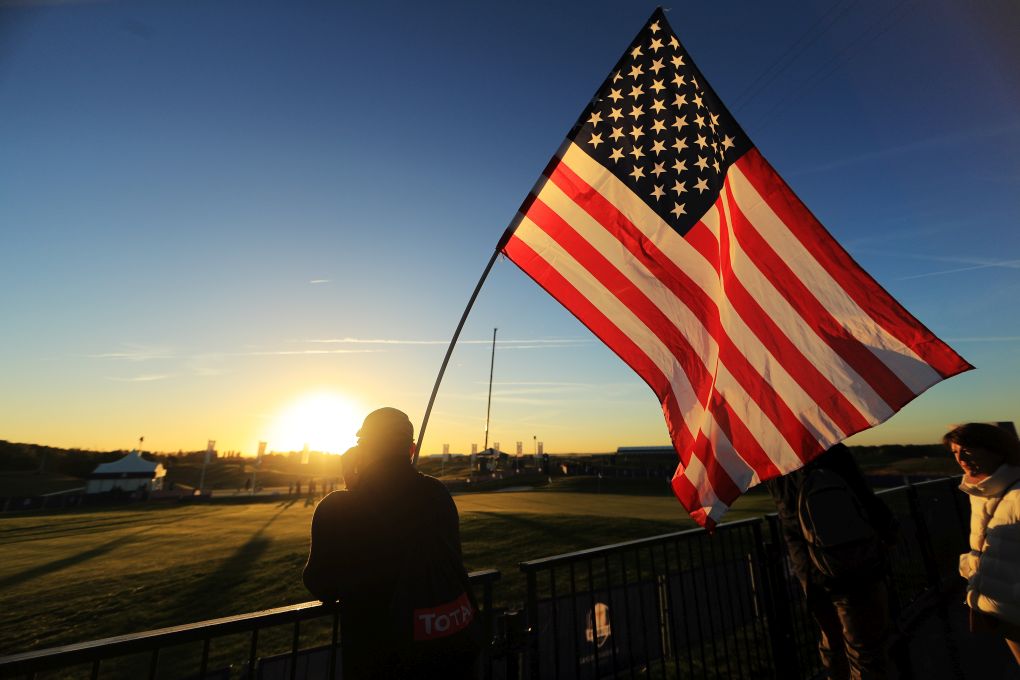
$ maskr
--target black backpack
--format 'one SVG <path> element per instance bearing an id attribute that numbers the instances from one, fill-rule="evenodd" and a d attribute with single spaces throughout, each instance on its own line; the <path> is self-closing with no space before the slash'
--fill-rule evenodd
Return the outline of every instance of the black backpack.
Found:
<path id="1" fill-rule="evenodd" d="M 886 562 L 885 548 L 860 498 L 839 473 L 819 467 L 806 473 L 798 498 L 798 516 L 802 533 L 807 543 L 811 561 L 827 585 L 844 585 L 882 576 Z"/>
<path id="2" fill-rule="evenodd" d="M 389 615 L 394 651 L 423 678 L 422 670 L 460 667 L 473 661 L 483 646 L 484 634 L 476 602 L 470 587 L 469 579 L 455 548 L 427 522 L 407 534 L 406 546 L 389 606 Z"/>

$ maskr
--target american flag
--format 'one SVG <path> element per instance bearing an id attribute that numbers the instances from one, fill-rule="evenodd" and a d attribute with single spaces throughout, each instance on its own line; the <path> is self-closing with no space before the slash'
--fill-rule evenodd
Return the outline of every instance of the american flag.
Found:
<path id="1" fill-rule="evenodd" d="M 851 259 L 759 153 L 713 91 L 659 11 L 655 11 L 582 114 L 516 216 L 502 251 L 581 321 L 646 381 L 659 398 L 679 463 L 671 484 L 678 499 L 698 523 L 711 529 L 743 491 L 764 480 L 790 472 L 849 435 L 881 423 L 931 385 L 972 367 L 913 317 Z"/>

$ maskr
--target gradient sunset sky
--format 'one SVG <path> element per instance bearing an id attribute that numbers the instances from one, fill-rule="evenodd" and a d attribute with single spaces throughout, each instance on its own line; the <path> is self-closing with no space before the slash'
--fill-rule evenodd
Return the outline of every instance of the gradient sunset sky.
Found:
<path id="1" fill-rule="evenodd" d="M 419 424 L 447 343 L 488 256 L 547 161 L 655 4 L 643 2 L 399 2 L 365 3 L 119 2 L 0 1 L 0 439 L 96 449 L 128 448 L 144 434 L 146 450 L 203 449 L 210 438 L 223 450 L 318 448 L 342 452 L 364 414 L 381 405 L 397 406 Z M 951 422 L 1020 419 L 1020 102 L 1020 10 L 1016 3 L 839 1 L 676 3 L 667 14 L 672 27 L 752 140 L 851 255 L 918 318 L 978 368 L 933 387 L 884 424 L 850 439 L 861 444 L 935 442 Z M 483 441 L 492 328 L 499 327 L 490 439 L 511 452 L 516 441 L 543 441 L 548 452 L 609 451 L 620 445 L 669 443 L 661 412 L 649 387 L 509 261 L 500 260 L 483 289 L 441 389 L 423 450 L 466 451 Z"/>

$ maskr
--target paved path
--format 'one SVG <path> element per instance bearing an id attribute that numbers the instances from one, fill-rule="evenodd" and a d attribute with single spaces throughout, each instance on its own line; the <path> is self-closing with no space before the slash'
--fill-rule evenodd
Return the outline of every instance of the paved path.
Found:
<path id="1" fill-rule="evenodd" d="M 986 634 L 973 634 L 969 632 L 967 609 L 962 602 L 962 594 L 954 597 L 944 612 L 933 611 L 911 635 L 910 649 L 914 675 L 917 680 L 1020 680 L 1020 669 L 1000 637 Z"/>

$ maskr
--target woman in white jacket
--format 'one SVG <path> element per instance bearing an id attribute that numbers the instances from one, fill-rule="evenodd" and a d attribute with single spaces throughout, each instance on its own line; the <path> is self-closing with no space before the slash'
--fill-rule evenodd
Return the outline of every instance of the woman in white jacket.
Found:
<path id="1" fill-rule="evenodd" d="M 969 423 L 955 428 L 944 436 L 943 441 L 952 451 L 964 473 L 961 489 L 970 496 L 971 509 L 970 552 L 960 556 L 960 573 L 967 581 L 967 603 L 971 609 L 972 631 L 996 631 L 1002 634 L 1020 666 L 1020 443 L 1014 434 L 994 425 L 981 423 Z"/>

